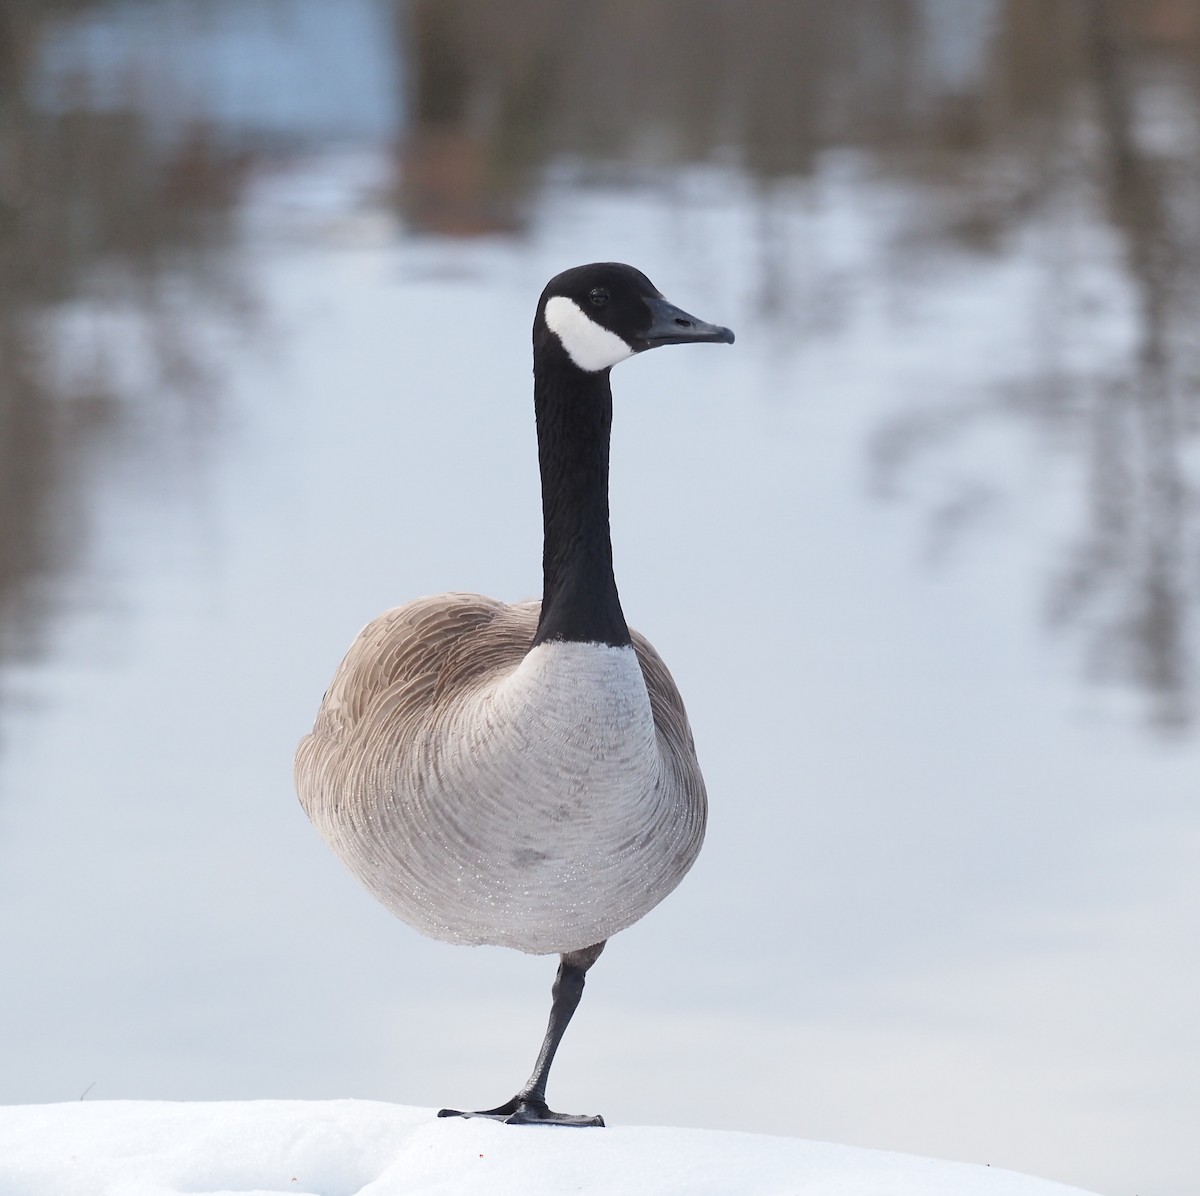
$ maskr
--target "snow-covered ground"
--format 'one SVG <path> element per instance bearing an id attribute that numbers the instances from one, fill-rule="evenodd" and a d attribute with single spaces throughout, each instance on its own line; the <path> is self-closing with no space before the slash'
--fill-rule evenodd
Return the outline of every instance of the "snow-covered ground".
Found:
<path id="1" fill-rule="evenodd" d="M 815 1196 L 1068 1196 L 1081 1190 L 999 1169 L 778 1137 L 687 1129 L 625 1126 L 591 1130 L 507 1127 L 483 1120 L 437 1119 L 433 1110 L 364 1101 L 284 1101 L 185 1103 L 119 1101 L 20 1106 L 0 1108 L 0 1192 L 5 1196 L 164 1196 L 182 1193 L 311 1196 L 454 1196 L 477 1191 L 493 1196 L 563 1196 L 567 1193 L 686 1194 L 693 1196 L 808 1194 Z"/>

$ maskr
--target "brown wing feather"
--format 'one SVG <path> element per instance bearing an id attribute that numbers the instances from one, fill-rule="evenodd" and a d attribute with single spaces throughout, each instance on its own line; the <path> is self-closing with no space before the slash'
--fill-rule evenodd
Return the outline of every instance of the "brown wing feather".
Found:
<path id="1" fill-rule="evenodd" d="M 683 701 L 678 689 L 665 663 L 647 639 L 640 633 L 630 628 L 630 634 L 648 690 L 657 736 L 671 748 L 671 754 L 680 759 L 694 761 L 694 742 Z"/>
<path id="2" fill-rule="evenodd" d="M 484 667 L 502 667 L 504 663 L 519 660 L 524 650 L 506 637 L 507 642 L 487 650 L 477 659 L 471 650 L 486 636 L 480 636 L 507 608 L 505 604 L 478 595 L 453 593 L 418 599 L 379 615 L 359 633 L 338 669 L 322 703 L 311 737 L 338 740 L 348 737 L 377 701 L 403 696 L 405 706 L 424 707 L 433 702 L 440 688 L 458 683 L 457 669 L 478 673 Z"/>
<path id="3" fill-rule="evenodd" d="M 312 732 L 301 740 L 295 758 L 295 783 L 302 804 L 312 818 L 322 804 L 340 808 L 347 791 L 371 781 L 356 764 L 376 758 L 365 751 L 364 735 L 402 743 L 427 722 L 444 694 L 489 670 L 515 666 L 527 650 L 532 629 L 522 645 L 519 631 L 514 633 L 508 605 L 478 594 L 450 593 L 417 599 L 382 614 L 364 627 L 349 648 L 323 698 Z M 500 635 L 488 635 L 499 623 Z"/>
<path id="4" fill-rule="evenodd" d="M 510 605 L 477 594 L 451 593 L 418 599 L 384 613 L 366 626 L 353 643 L 325 695 L 311 738 L 344 741 L 375 703 L 384 698 L 400 702 L 409 714 L 436 704 L 447 692 L 472 684 L 497 671 L 516 666 L 530 647 L 540 613 L 539 601 Z M 665 663 L 644 635 L 631 628 L 631 637 L 646 683 L 658 736 L 685 758 L 694 754 L 694 743 L 682 698 Z"/>

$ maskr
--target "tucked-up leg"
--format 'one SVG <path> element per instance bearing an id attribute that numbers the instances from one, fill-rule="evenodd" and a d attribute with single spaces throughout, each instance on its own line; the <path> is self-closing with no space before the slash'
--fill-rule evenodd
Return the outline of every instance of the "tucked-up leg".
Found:
<path id="1" fill-rule="evenodd" d="M 583 1126 L 604 1126 L 603 1117 L 596 1116 L 560 1114 L 548 1109 L 545 1097 L 548 1074 L 560 1042 L 581 998 L 587 971 L 599 956 L 605 946 L 603 942 L 581 950 L 563 954 L 552 990 L 552 1005 L 547 1031 L 533 1073 L 521 1091 L 509 1101 L 497 1108 L 474 1112 L 445 1109 L 439 1111 L 438 1117 L 460 1116 L 493 1118 L 509 1124 Z"/>

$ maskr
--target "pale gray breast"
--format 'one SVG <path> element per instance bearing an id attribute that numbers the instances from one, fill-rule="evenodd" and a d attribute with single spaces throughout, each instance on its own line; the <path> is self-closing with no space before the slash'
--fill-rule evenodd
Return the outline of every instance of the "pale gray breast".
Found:
<path id="1" fill-rule="evenodd" d="M 322 705 L 314 730 L 299 746 L 296 777 L 302 803 L 323 836 L 367 887 L 402 919 L 432 937 L 460 943 L 493 943 L 539 953 L 575 950 L 609 937 L 642 917 L 677 885 L 699 852 L 705 823 L 705 794 L 682 702 L 666 668 L 643 637 L 634 635 L 636 650 L 551 642 L 528 652 L 540 605 L 510 606 L 474 595 L 446 595 L 409 604 L 375 619 L 351 646 Z"/>

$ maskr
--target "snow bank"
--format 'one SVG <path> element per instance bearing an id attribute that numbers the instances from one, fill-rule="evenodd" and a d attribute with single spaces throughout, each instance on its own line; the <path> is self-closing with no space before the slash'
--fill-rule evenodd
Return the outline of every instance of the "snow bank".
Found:
<path id="1" fill-rule="evenodd" d="M 476 1192 L 492 1196 L 563 1196 L 567 1194 L 750 1196 L 1079 1196 L 1079 1190 L 1001 1170 L 784 1138 L 699 1130 L 635 1127 L 584 1130 L 505 1126 L 482 1120 L 438 1119 L 431 1110 L 360 1101 L 266 1101 L 208 1103 L 90 1102 L 0 1108 L 0 1195 L 5 1196 L 164 1196 L 180 1194 L 259 1196 L 456 1196 Z"/>

